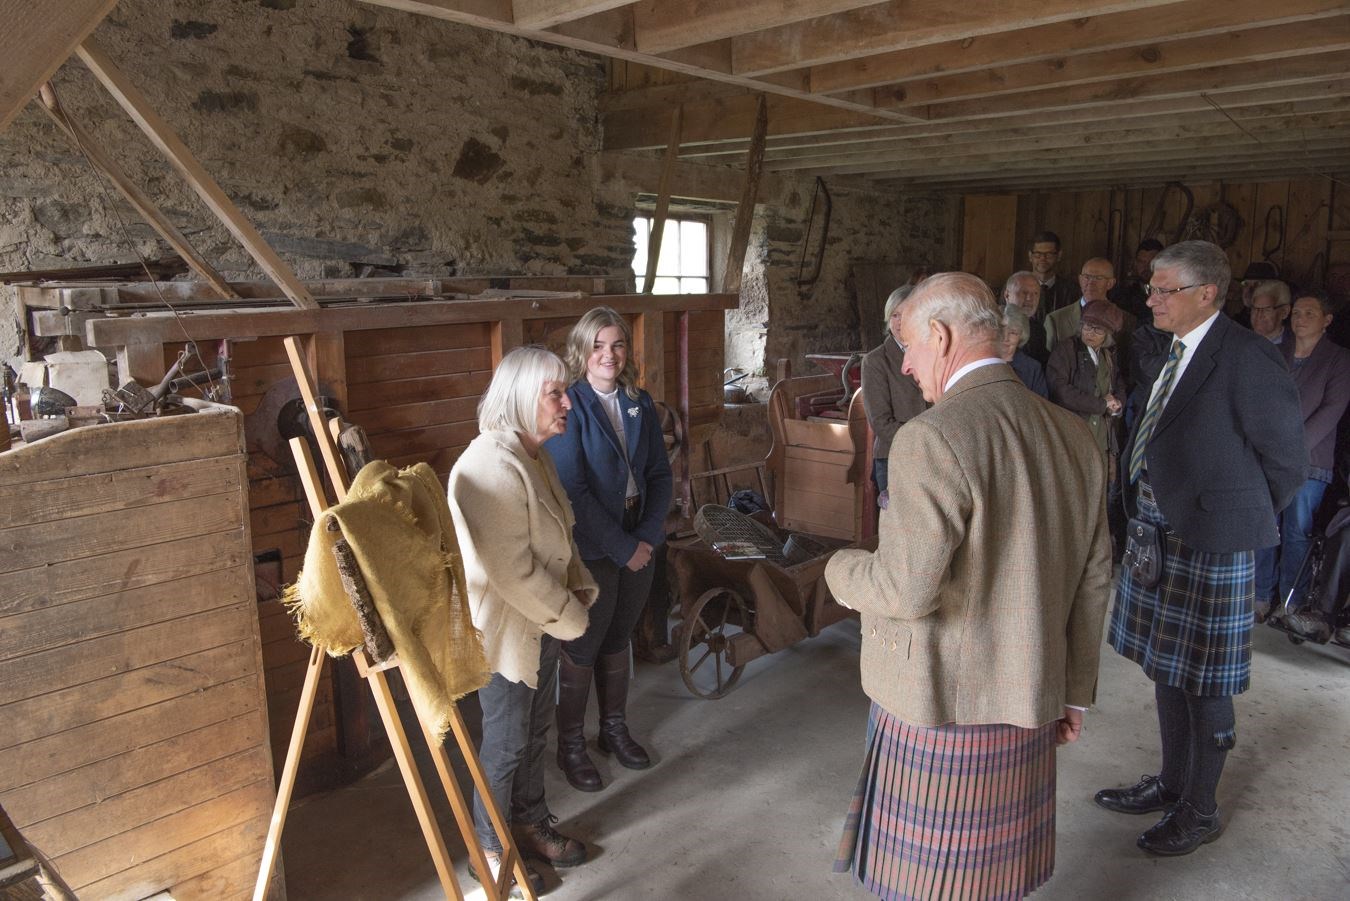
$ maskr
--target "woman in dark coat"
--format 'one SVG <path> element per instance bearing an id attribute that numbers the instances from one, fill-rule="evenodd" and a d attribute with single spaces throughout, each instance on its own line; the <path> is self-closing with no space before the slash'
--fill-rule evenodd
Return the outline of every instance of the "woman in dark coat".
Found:
<path id="1" fill-rule="evenodd" d="M 599 586 L 599 596 L 591 608 L 587 630 L 580 638 L 564 643 L 559 663 L 558 734 L 557 762 L 569 784 L 580 791 L 599 791 L 604 785 L 588 753 L 583 728 L 591 681 L 595 681 L 601 722 L 597 747 L 631 770 L 650 767 L 649 753 L 629 734 L 626 715 L 630 670 L 630 637 L 650 594 L 655 569 L 651 554 L 665 539 L 664 522 L 672 500 L 673 480 L 658 416 L 650 395 L 638 387 L 629 324 L 613 309 L 599 306 L 585 314 L 568 335 L 567 361 L 573 383 L 566 391 L 572 405 L 565 432 L 547 443 L 575 514 L 575 540 L 585 564 Z"/>
<path id="2" fill-rule="evenodd" d="M 1120 310 L 1108 301 L 1093 301 L 1083 308 L 1079 334 L 1061 340 L 1051 352 L 1046 375 L 1052 401 L 1084 418 L 1107 459 L 1108 521 L 1115 549 L 1120 549 L 1123 543 L 1125 518 L 1120 498 L 1121 480 L 1118 462 L 1122 444 L 1121 425 L 1126 395 L 1123 376 L 1117 358 L 1115 337 L 1124 324 Z"/>

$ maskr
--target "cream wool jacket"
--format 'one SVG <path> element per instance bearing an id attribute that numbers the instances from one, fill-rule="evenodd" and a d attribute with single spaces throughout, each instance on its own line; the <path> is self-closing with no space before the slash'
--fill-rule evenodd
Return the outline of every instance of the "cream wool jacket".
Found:
<path id="1" fill-rule="evenodd" d="M 537 459 L 531 458 L 514 431 L 490 431 L 476 437 L 454 465 L 449 480 L 449 501 L 463 557 L 473 623 L 482 634 L 489 668 L 509 680 L 536 687 L 542 633 L 563 640 L 579 638 L 587 626 L 587 612 L 599 590 L 580 557 L 572 537 L 573 513 L 550 456 L 542 448 Z"/>
<path id="2" fill-rule="evenodd" d="M 862 614 L 861 676 L 865 693 L 894 716 L 916 726 L 1008 724 L 1032 729 L 1062 717 L 1064 704 L 1088 708 L 1095 698 L 1101 637 L 1112 576 L 1103 456 L 1081 418 L 1028 392 L 1007 365 L 989 365 L 966 374 L 932 407 L 897 432 L 888 457 L 890 505 L 881 512 L 878 550 L 840 549 L 830 560 L 824 574 L 835 597 Z"/>

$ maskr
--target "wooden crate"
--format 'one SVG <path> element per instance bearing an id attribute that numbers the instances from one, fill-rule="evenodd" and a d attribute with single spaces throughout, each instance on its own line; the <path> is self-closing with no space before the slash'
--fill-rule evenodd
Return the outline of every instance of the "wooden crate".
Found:
<path id="1" fill-rule="evenodd" d="M 81 898 L 138 899 L 168 889 L 177 899 L 248 897 L 275 799 L 251 552 L 243 416 L 233 408 L 204 404 L 195 414 L 82 428 L 0 454 L 0 723 L 0 801 L 31 844 L 49 857 Z M 279 878 L 273 895 L 285 895 Z"/>

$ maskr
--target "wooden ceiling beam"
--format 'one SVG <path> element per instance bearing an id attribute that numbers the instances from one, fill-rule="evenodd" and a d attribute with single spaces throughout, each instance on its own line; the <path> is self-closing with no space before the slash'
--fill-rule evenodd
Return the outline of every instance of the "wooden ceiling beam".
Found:
<path id="1" fill-rule="evenodd" d="M 1036 111 L 1008 110 L 1005 115 L 954 121 L 930 121 L 909 125 L 886 125 L 859 117 L 852 128 L 808 128 L 796 133 L 780 132 L 769 140 L 769 152 L 789 148 L 822 147 L 937 135 L 975 133 L 993 129 L 1027 129 L 1029 134 L 1046 129 L 1093 128 L 1096 123 L 1145 118 L 1161 125 L 1201 113 L 1206 117 L 1221 116 L 1200 95 L 1194 94 L 1174 98 L 1129 100 L 1056 112 L 1054 116 L 1045 116 Z M 1350 95 L 1350 75 L 1337 75 L 1295 84 L 1241 89 L 1215 97 L 1227 111 L 1259 105 L 1272 115 L 1327 108 L 1323 104 L 1338 104 Z M 746 122 L 724 117 L 729 109 L 708 110 L 701 103 L 698 108 L 687 106 L 681 157 L 690 159 L 744 156 L 748 143 L 745 132 L 737 130 Z M 614 150 L 655 149 L 663 148 L 666 135 L 653 122 L 662 110 L 656 108 L 605 116 L 605 147 Z M 799 117 L 798 124 L 811 124 L 809 119 Z"/>
<path id="2" fill-rule="evenodd" d="M 1236 66 L 1350 49 L 1350 15 L 1330 19 L 1314 20 L 1231 31 L 1219 36 L 1209 35 L 1008 66 L 876 88 L 873 93 L 876 107 L 897 109 L 962 99 L 993 97 L 1040 89 L 1066 87 L 1134 77 L 1146 77 L 1218 66 Z"/>
<path id="3" fill-rule="evenodd" d="M 1253 167 L 1197 167 L 1189 169 L 1119 175 L 1057 176 L 1051 179 L 1041 176 L 966 182 L 959 181 L 910 183 L 903 179 L 878 179 L 873 183 L 885 189 L 929 193 L 1026 193 L 1074 191 L 1096 189 L 1158 186 L 1171 182 L 1180 182 L 1189 186 L 1214 183 L 1230 183 L 1239 178 L 1244 182 L 1350 176 L 1350 169 L 1341 161 L 1340 165 L 1329 162 L 1313 173 L 1300 166 L 1276 165 L 1260 165 Z"/>
<path id="4" fill-rule="evenodd" d="M 512 19 L 515 25 L 525 28 L 546 28 L 627 6 L 632 0 L 512 0 Z"/>
<path id="5" fill-rule="evenodd" d="M 1155 76 L 1140 76 L 1103 83 L 1092 83 L 1063 88 L 1048 88 L 997 97 L 933 104 L 924 108 L 930 120 L 983 119 L 1018 113 L 1040 113 L 1058 117 L 1061 111 L 1148 99 L 1159 100 L 1203 93 L 1221 94 L 1244 89 L 1265 88 L 1326 80 L 1332 74 L 1340 75 L 1350 69 L 1350 51 L 1337 51 L 1279 60 L 1270 60 L 1241 65 L 1209 67 Z"/>
<path id="6" fill-rule="evenodd" d="M 500 32 L 608 57 L 635 62 L 718 82 L 725 82 L 741 87 L 752 106 L 756 95 L 761 92 L 808 101 L 817 107 L 827 107 L 868 115 L 871 122 L 884 121 L 912 122 L 920 119 L 916 113 L 898 110 L 873 111 L 870 98 L 823 97 L 786 85 L 768 85 L 750 78 L 728 74 L 730 59 L 720 60 L 713 45 L 704 45 L 658 57 L 637 50 L 633 22 L 634 6 L 625 6 L 545 29 L 524 28 L 512 22 L 511 0 L 360 0 L 365 3 Z"/>
<path id="7" fill-rule="evenodd" d="M 873 115 L 819 106 L 813 102 L 778 96 L 769 96 L 769 135 L 781 135 L 833 131 L 841 129 L 876 127 L 880 120 Z M 756 97 L 751 95 L 715 99 L 705 103 L 686 105 L 682 148 L 693 142 L 716 140 L 716 136 L 735 137 L 749 133 L 755 121 Z M 622 150 L 664 146 L 666 136 L 654 139 L 651 133 L 651 116 L 656 113 L 650 108 L 606 114 L 603 119 L 605 150 Z"/>
<path id="8" fill-rule="evenodd" d="M 1331 165 L 1344 170 L 1350 163 L 1334 149 L 1319 149 L 1308 155 L 1295 158 L 1288 152 L 1231 155 L 1216 153 L 1144 160 L 1101 160 L 1086 164 L 1076 161 L 1071 164 L 1058 165 L 1042 163 L 1034 167 L 1020 168 L 999 167 L 961 172 L 954 172 L 937 168 L 896 170 L 893 177 L 911 184 L 934 183 L 970 183 L 1044 177 L 1048 184 L 1061 177 L 1100 177 L 1107 180 L 1143 174 L 1200 169 L 1218 171 L 1244 172 L 1263 167 L 1304 168 L 1318 169 Z M 874 178 L 885 181 L 891 179 L 877 174 Z"/>
<path id="9" fill-rule="evenodd" d="M 1246 155 L 1296 155 L 1304 150 L 1313 151 L 1330 150 L 1350 146 L 1350 128 L 1343 127 L 1306 135 L 1266 137 L 1259 143 L 1239 134 L 1232 142 L 1218 142 L 1192 138 L 1145 142 L 1134 144 L 1061 149 L 1011 155 L 1000 152 L 945 154 L 935 150 L 926 150 L 912 156 L 855 163 L 844 163 L 813 167 L 798 171 L 808 176 L 865 175 L 898 167 L 929 168 L 940 171 L 965 170 L 1013 171 L 1046 165 L 1055 167 L 1090 166 L 1105 162 L 1137 162 L 1142 165 L 1154 160 L 1218 155 L 1236 159 Z"/>
<path id="10" fill-rule="evenodd" d="M 996 148 L 1000 154 L 1011 157 L 1037 152 L 1071 152 L 1092 147 L 1134 148 L 1146 146 L 1154 142 L 1220 138 L 1249 141 L 1233 123 L 1215 112 L 1211 121 L 1197 121 L 1192 116 L 1177 125 L 1074 133 L 1061 130 L 1042 131 L 1032 138 L 1007 132 L 969 133 L 887 142 L 883 146 L 863 145 L 867 149 L 851 152 L 836 145 L 822 150 L 810 148 L 782 153 L 765 164 L 770 171 L 813 170 L 850 165 L 891 162 L 937 155 L 952 157 L 979 155 Z M 1278 117 L 1234 117 L 1238 122 L 1262 138 L 1293 134 L 1313 138 L 1329 129 L 1350 126 L 1350 107 L 1343 111 Z"/>
<path id="11" fill-rule="evenodd" d="M 1206 0 L 1187 0 L 1165 7 L 1137 9 L 978 36 L 783 72 L 769 78 L 789 80 L 817 93 L 836 93 L 917 79 L 1127 47 L 1133 45 L 1230 32 L 1238 22 L 1243 27 L 1280 24 L 1344 14 L 1346 0 L 1287 0 L 1275 8 L 1266 0 L 1230 0 L 1221 4 Z"/>
<path id="12" fill-rule="evenodd" d="M 646 53 L 659 54 L 702 43 L 791 24 L 815 17 L 826 16 L 876 4 L 876 0 L 749 0 L 645 0 L 632 6 L 638 49 Z"/>
<path id="13" fill-rule="evenodd" d="M 0 0 L 0 20 L 5 26 L 0 32 L 0 110 L 0 132 L 4 131 L 16 115 L 37 93 L 40 86 L 45 83 L 113 8 L 117 0 L 70 0 L 57 4 L 41 0 Z"/>
<path id="14" fill-rule="evenodd" d="M 760 75 L 931 44 L 964 39 L 1033 26 L 1144 7 L 1164 6 L 1179 0 L 1002 0 L 998 3 L 978 2 L 954 4 L 944 0 L 896 0 L 733 37 L 733 73 L 740 75 Z"/>

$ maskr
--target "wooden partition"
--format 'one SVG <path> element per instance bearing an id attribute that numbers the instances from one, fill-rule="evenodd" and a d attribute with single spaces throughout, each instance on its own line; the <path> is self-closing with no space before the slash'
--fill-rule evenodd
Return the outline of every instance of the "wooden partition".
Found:
<path id="1" fill-rule="evenodd" d="M 248 525 L 242 417 L 230 407 L 214 407 L 196 414 L 79 429 L 0 454 L 0 724 L 0 801 L 28 841 L 49 858 L 80 898 L 139 899 L 167 889 L 178 899 L 246 897 L 259 861 L 274 797 Z"/>
<path id="2" fill-rule="evenodd" d="M 1059 271 L 1072 276 L 1085 259 L 1101 255 L 1127 266 L 1139 241 L 1150 236 L 1170 245 L 1179 237 L 1206 236 L 1194 233 L 1194 218 L 1210 212 L 1208 221 L 1219 225 L 1219 201 L 1228 204 L 1237 217 L 1237 228 L 1226 248 L 1235 277 L 1240 277 L 1250 262 L 1267 259 L 1279 267 L 1282 277 L 1299 284 L 1326 285 L 1329 267 L 1350 264 L 1350 190 L 1327 179 L 1310 178 L 1249 183 L 1204 183 L 1164 187 L 1004 195 L 1004 203 L 983 195 L 967 195 L 963 241 L 968 270 L 999 286 L 1016 269 L 1028 268 L 1026 246 L 1036 232 L 1047 228 L 1061 236 L 1063 254 Z M 1006 201 L 1016 199 L 1016 227 L 1006 221 Z"/>
<path id="3" fill-rule="evenodd" d="M 623 280 L 586 279 L 344 280 L 305 283 L 326 307 L 313 311 L 267 305 L 265 284 L 233 284 L 256 308 L 217 309 L 221 301 L 200 295 L 193 282 L 161 285 L 187 313 L 180 319 L 151 309 L 154 293 L 145 285 L 50 285 L 20 289 L 36 337 L 58 336 L 70 347 L 97 347 L 119 362 L 120 375 L 153 382 L 173 364 L 190 335 L 203 359 L 190 368 L 217 365 L 221 339 L 230 338 L 233 402 L 245 416 L 253 554 L 279 558 L 282 582 L 292 581 L 300 568 L 311 522 L 284 443 L 276 441 L 277 400 L 295 395 L 282 339 L 286 334 L 317 334 L 311 359 L 322 392 L 369 435 L 376 455 L 401 466 L 425 460 L 444 482 L 457 457 L 477 433 L 475 408 L 500 354 L 521 343 L 541 343 L 560 352 L 566 333 L 583 312 L 600 303 L 616 307 L 634 326 L 644 386 L 686 416 L 695 444 L 712 434 L 722 410 L 723 310 L 738 303 L 736 295 L 589 295 Z M 387 755 L 368 694 L 343 660 L 320 686 L 303 753 L 297 796 L 344 781 Z M 289 739 L 308 656 L 279 600 L 262 599 L 257 606 L 273 756 L 280 767 Z M 681 408 L 680 318 L 688 318 L 688 411 Z"/>

